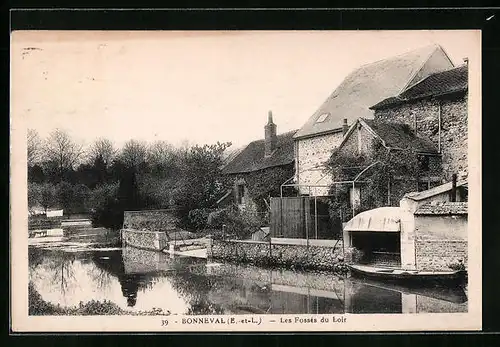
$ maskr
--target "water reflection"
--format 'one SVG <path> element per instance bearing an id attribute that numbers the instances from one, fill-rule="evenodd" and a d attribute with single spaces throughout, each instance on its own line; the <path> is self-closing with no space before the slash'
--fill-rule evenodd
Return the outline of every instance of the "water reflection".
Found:
<path id="1" fill-rule="evenodd" d="M 283 314 L 404 313 L 467 312 L 467 296 L 462 288 L 409 288 L 372 281 L 365 281 L 349 278 L 344 279 L 330 273 L 267 269 L 244 265 L 211 263 L 205 259 L 182 257 L 130 248 L 93 248 L 89 250 L 74 252 L 71 247 L 29 247 L 30 279 L 45 301 L 64 306 L 77 306 L 80 302 L 109 300 L 124 309 L 135 311 L 149 311 L 157 308 L 176 314 Z"/>
<path id="2" fill-rule="evenodd" d="M 97 251 L 75 254 L 49 250 L 31 249 L 30 254 L 30 269 L 31 279 L 44 299 L 52 303 L 70 306 L 90 300 L 110 300 L 123 308 L 141 310 L 150 310 L 156 307 L 176 314 L 241 314 L 246 313 L 269 314 L 384 313 L 461 312 L 467 312 L 467 299 L 462 289 L 438 288 L 422 290 L 407 288 L 393 287 L 379 283 L 365 282 L 353 279 L 342 279 L 328 273 L 303 273 L 284 270 L 269 270 L 248 266 L 224 264 L 207 267 L 206 260 L 167 257 L 168 267 L 165 263 L 160 270 L 147 269 L 142 263 L 143 273 L 125 271 L 137 268 L 137 263 L 127 264 L 119 251 Z M 160 265 L 156 264 L 151 266 L 155 269 Z M 146 258 L 152 254 L 145 253 Z"/>

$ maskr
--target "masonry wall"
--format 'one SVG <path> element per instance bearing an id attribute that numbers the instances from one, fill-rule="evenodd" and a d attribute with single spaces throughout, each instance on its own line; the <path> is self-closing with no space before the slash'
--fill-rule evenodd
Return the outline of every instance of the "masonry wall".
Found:
<path id="1" fill-rule="evenodd" d="M 342 152 L 350 156 L 356 156 L 361 154 L 367 157 L 372 157 L 374 150 L 374 144 L 375 138 L 366 128 L 362 127 L 353 130 L 342 147 Z"/>
<path id="2" fill-rule="evenodd" d="M 433 215 L 427 216 L 415 215 L 415 231 L 416 237 L 415 244 L 417 269 L 421 270 L 438 271 L 450 271 L 449 264 L 458 263 L 460 259 L 467 268 L 468 250 L 467 235 L 468 227 L 466 215 Z"/>
<path id="3" fill-rule="evenodd" d="M 249 211 L 257 211 L 257 207 L 252 199 L 251 199 L 249 190 L 247 184 L 245 180 L 245 174 L 241 174 L 239 175 L 234 175 L 233 178 L 234 181 L 233 186 L 234 201 L 239 207 Z M 241 204 L 238 203 L 239 194 L 238 189 L 238 185 L 244 185 L 244 195 L 243 193 Z"/>
<path id="4" fill-rule="evenodd" d="M 441 144 L 442 164 L 445 181 L 451 180 L 451 175 L 454 173 L 466 175 L 468 171 L 467 155 L 468 149 L 468 123 L 467 96 L 461 96 L 452 98 L 440 99 L 426 99 L 394 106 L 388 108 L 375 111 L 375 119 L 406 123 L 420 136 L 425 136 L 436 144 L 437 148 L 439 144 L 439 110 L 441 106 Z"/>
<path id="5" fill-rule="evenodd" d="M 176 230 L 177 219 L 176 218 L 173 210 L 145 210 L 141 211 L 124 211 L 124 221 L 123 228 L 126 229 L 144 230 L 153 231 L 164 231 L 162 232 Z"/>
<path id="6" fill-rule="evenodd" d="M 121 234 L 122 246 L 127 246 L 134 247 L 142 249 L 160 251 L 164 249 L 167 245 L 167 236 L 165 232 L 151 231 L 144 231 L 128 229 L 122 229 Z"/>
<path id="7" fill-rule="evenodd" d="M 308 184 L 312 185 L 316 184 L 327 185 L 332 182 L 330 177 L 325 177 L 324 167 L 323 166 L 330 157 L 334 149 L 338 147 L 342 141 L 343 137 L 342 131 L 330 134 L 322 135 L 310 138 L 300 139 L 296 141 L 297 175 L 299 184 Z M 313 189 L 301 188 L 300 191 L 301 194 L 310 194 L 314 196 L 328 195 L 328 188 L 318 187 Z"/>
<path id="8" fill-rule="evenodd" d="M 339 262 L 338 258 L 343 256 L 343 252 L 342 241 L 328 240 L 309 240 L 309 247 L 305 239 L 276 239 L 272 238 L 271 242 L 253 241 L 227 240 L 213 240 L 207 249 L 207 254 L 210 258 L 241 262 L 273 264 L 279 266 L 293 266 L 318 269 L 333 270 L 335 266 Z"/>

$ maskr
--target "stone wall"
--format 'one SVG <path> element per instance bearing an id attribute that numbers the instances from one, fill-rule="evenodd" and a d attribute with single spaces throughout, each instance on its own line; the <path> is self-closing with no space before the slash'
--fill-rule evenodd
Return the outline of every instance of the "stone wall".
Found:
<path id="1" fill-rule="evenodd" d="M 356 156 L 362 154 L 366 157 L 372 156 L 374 151 L 374 146 L 376 139 L 373 134 L 368 131 L 365 127 L 361 127 L 353 130 L 349 135 L 342 147 L 342 152 L 350 156 Z"/>
<path id="2" fill-rule="evenodd" d="M 467 215 L 423 215 L 417 214 L 415 217 L 415 230 L 419 238 L 425 240 L 459 240 L 466 241 L 467 239 L 468 228 Z"/>
<path id="3" fill-rule="evenodd" d="M 415 242 L 416 252 L 416 263 L 418 270 L 431 271 L 452 271 L 448 266 L 450 264 L 456 264 L 461 259 L 467 269 L 468 247 L 467 241 L 463 240 L 425 240 L 417 238 Z"/>
<path id="4" fill-rule="evenodd" d="M 467 236 L 468 228 L 467 215 L 415 215 L 415 229 L 416 239 L 415 241 L 417 269 L 423 270 L 442 271 L 450 271 L 449 264 L 458 263 L 460 259 L 467 268 L 468 249 Z"/>
<path id="5" fill-rule="evenodd" d="M 343 256 L 343 252 L 342 241 L 330 240 L 309 240 L 309 245 L 307 245 L 307 241 L 303 239 L 280 239 L 272 238 L 270 242 L 256 241 L 224 240 L 212 240 L 207 249 L 207 255 L 211 258 L 232 261 L 256 263 L 264 263 L 279 266 L 293 266 L 318 269 L 333 270 L 335 265 L 338 264 L 338 258 Z"/>
<path id="6" fill-rule="evenodd" d="M 168 231 L 176 230 L 177 219 L 176 218 L 173 210 L 145 210 L 141 211 L 124 211 L 124 218 L 123 229 L 129 229 L 167 232 Z"/>
<path id="7" fill-rule="evenodd" d="M 165 232 L 153 231 L 144 231 L 128 229 L 122 229 L 121 234 L 122 246 L 129 246 L 149 250 L 153 250 L 160 251 L 164 249 L 167 245 L 167 236 Z"/>
<path id="8" fill-rule="evenodd" d="M 426 137 L 435 143 L 436 147 L 441 143 L 442 165 L 445 180 L 449 181 L 453 173 L 461 174 L 465 175 L 468 170 L 467 155 L 468 149 L 468 120 L 467 99 L 465 95 L 459 97 L 440 99 L 425 99 L 394 106 L 388 108 L 375 111 L 375 119 L 406 123 L 420 136 Z M 439 141 L 439 111 L 441 107 L 441 141 Z"/>
<path id="9" fill-rule="evenodd" d="M 322 135 L 309 138 L 300 139 L 296 141 L 296 153 L 298 173 L 298 184 L 318 184 L 325 185 L 330 183 L 331 179 L 327 177 L 322 178 L 325 174 L 323 170 L 323 165 L 330 157 L 334 149 L 339 146 L 343 139 L 342 131 L 334 133 Z M 327 195 L 328 188 L 318 188 L 312 189 L 310 194 L 318 196 Z M 309 194 L 309 189 L 305 188 L 300 188 L 300 194 Z"/>

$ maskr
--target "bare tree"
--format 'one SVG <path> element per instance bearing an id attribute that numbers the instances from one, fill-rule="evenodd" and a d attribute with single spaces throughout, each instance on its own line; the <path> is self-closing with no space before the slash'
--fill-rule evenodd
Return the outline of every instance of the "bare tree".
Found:
<path id="1" fill-rule="evenodd" d="M 126 142 L 121 152 L 120 157 L 122 161 L 126 166 L 131 167 L 138 168 L 141 164 L 145 162 L 147 157 L 147 143 L 133 139 Z"/>
<path id="2" fill-rule="evenodd" d="M 33 166 L 40 158 L 42 151 L 42 142 L 37 131 L 33 129 L 28 129 L 27 134 L 27 160 L 28 166 Z"/>
<path id="3" fill-rule="evenodd" d="M 174 146 L 165 141 L 157 141 L 148 147 L 148 151 L 147 158 L 148 162 L 153 165 L 162 166 L 168 165 L 173 159 L 175 155 L 175 150 Z"/>
<path id="4" fill-rule="evenodd" d="M 90 147 L 88 154 L 88 161 L 93 162 L 96 158 L 101 157 L 106 167 L 109 167 L 117 154 L 117 150 L 114 145 L 113 142 L 108 139 L 104 138 L 98 138 Z"/>
<path id="5" fill-rule="evenodd" d="M 55 129 L 49 136 L 45 142 L 44 151 L 45 160 L 52 164 L 61 178 L 65 171 L 73 169 L 83 155 L 83 148 L 82 144 L 78 143 L 71 139 L 68 133 L 59 129 Z"/>

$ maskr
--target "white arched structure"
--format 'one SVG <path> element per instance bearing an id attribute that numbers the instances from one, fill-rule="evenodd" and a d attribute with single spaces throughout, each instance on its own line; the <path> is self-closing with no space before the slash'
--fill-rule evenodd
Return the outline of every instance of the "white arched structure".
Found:
<path id="1" fill-rule="evenodd" d="M 408 269 L 416 269 L 415 248 L 415 230 L 414 215 L 402 208 L 398 207 L 382 207 L 360 213 L 347 222 L 343 229 L 343 234 L 344 244 L 347 248 L 352 246 L 352 235 L 357 232 L 372 233 L 400 233 L 400 239 L 401 267 Z"/>

